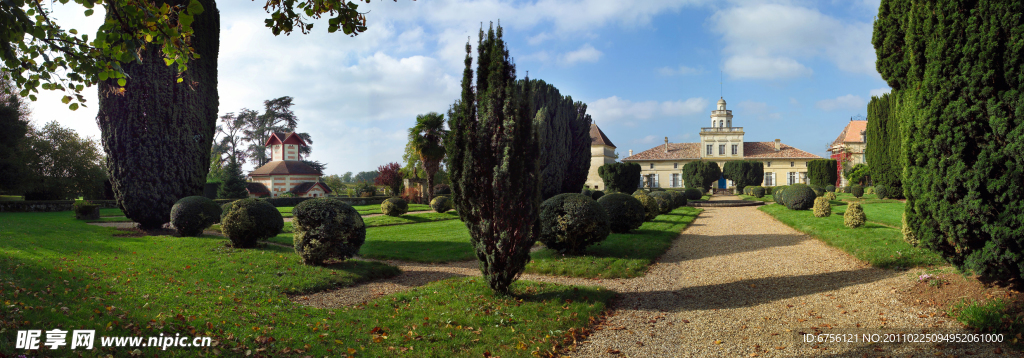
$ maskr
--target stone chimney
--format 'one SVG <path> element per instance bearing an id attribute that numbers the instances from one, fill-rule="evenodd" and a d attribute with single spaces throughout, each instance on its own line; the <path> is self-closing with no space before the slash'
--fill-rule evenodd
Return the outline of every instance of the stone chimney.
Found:
<path id="1" fill-rule="evenodd" d="M 669 142 L 667 136 L 666 136 L 664 140 L 665 142 L 665 146 L 664 150 L 666 154 L 667 153 L 669 152 L 669 145 L 668 147 Z"/>
<path id="2" fill-rule="evenodd" d="M 631 148 L 629 151 L 629 156 L 633 156 L 633 151 Z"/>
<path id="3" fill-rule="evenodd" d="M 781 140 L 779 139 L 775 139 L 775 150 L 776 152 L 781 150 Z"/>

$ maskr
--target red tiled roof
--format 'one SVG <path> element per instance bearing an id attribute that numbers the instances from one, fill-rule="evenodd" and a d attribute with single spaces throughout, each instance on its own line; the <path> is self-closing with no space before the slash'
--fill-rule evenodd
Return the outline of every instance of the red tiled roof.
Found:
<path id="1" fill-rule="evenodd" d="M 265 144 L 267 146 L 275 144 L 298 144 L 303 146 L 307 145 L 303 139 L 294 132 L 285 133 L 281 132 L 273 132 L 270 136 Z"/>
<path id="2" fill-rule="evenodd" d="M 851 120 L 833 143 L 834 146 L 846 142 L 862 143 L 863 142 L 861 135 L 862 132 L 866 131 L 867 124 L 867 120 Z"/>
<path id="3" fill-rule="evenodd" d="M 775 152 L 775 142 L 744 142 L 744 158 L 786 158 L 799 159 L 803 158 L 814 159 L 820 159 L 821 157 L 788 145 L 780 143 L 780 150 Z"/>
<path id="4" fill-rule="evenodd" d="M 286 174 L 313 175 L 320 175 L 320 172 L 306 164 L 300 161 L 280 161 L 272 161 L 260 167 L 249 174 L 251 176 L 283 175 Z"/>
<path id="5" fill-rule="evenodd" d="M 297 195 L 303 195 L 310 191 L 314 186 L 320 186 L 325 193 L 329 194 L 333 191 L 323 183 L 319 182 L 304 182 L 297 185 L 289 191 Z"/>
<path id="6" fill-rule="evenodd" d="M 676 159 L 684 159 L 691 160 L 700 159 L 700 143 L 669 143 L 667 153 L 664 144 L 623 159 L 623 161 L 671 160 Z M 775 152 L 775 142 L 744 142 L 744 158 L 758 158 L 817 159 L 821 157 L 785 144 L 780 145 L 781 149 Z M 711 159 L 718 159 L 713 156 Z"/>
<path id="7" fill-rule="evenodd" d="M 590 136 L 592 140 L 592 145 L 606 145 L 614 148 L 615 146 L 600 129 L 596 124 L 592 123 L 590 129 Z"/>

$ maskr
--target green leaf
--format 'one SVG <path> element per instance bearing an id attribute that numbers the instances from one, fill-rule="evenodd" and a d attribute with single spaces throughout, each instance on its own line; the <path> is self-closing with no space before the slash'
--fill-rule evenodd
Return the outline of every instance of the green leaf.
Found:
<path id="1" fill-rule="evenodd" d="M 93 15 L 94 11 L 93 9 L 86 9 L 84 13 L 86 17 Z"/>
<path id="2" fill-rule="evenodd" d="M 167 66 L 169 66 L 174 63 L 174 60 L 170 58 L 164 58 L 164 61 Z"/>
<path id="3" fill-rule="evenodd" d="M 118 85 L 122 87 L 124 87 L 126 84 L 126 80 L 123 78 L 119 78 L 117 81 Z"/>
<path id="4" fill-rule="evenodd" d="M 63 96 L 62 100 L 61 98 L 62 103 L 67 104 L 69 103 L 72 98 L 73 97 L 67 96 Z"/>
<path id="5" fill-rule="evenodd" d="M 71 29 L 70 28 L 69 33 L 74 34 L 78 34 L 78 31 L 75 29 Z"/>
<path id="6" fill-rule="evenodd" d="M 107 72 L 100 72 L 99 75 L 99 79 L 102 81 L 104 81 L 108 79 L 108 75 Z"/>
<path id="7" fill-rule="evenodd" d="M 186 13 L 179 13 L 178 16 L 178 20 L 179 24 L 183 27 L 189 27 L 194 20 L 192 15 L 190 15 Z"/>
<path id="8" fill-rule="evenodd" d="M 37 101 L 37 97 L 33 94 L 34 95 L 29 95 L 30 100 L 33 101 Z"/>
<path id="9" fill-rule="evenodd" d="M 198 0 L 191 0 L 187 8 L 188 12 L 192 15 L 196 15 L 201 14 L 204 10 L 203 6 L 201 4 Z"/>
<path id="10" fill-rule="evenodd" d="M 72 103 L 69 107 L 69 109 L 73 111 L 77 110 L 79 106 L 78 103 Z"/>
<path id="11" fill-rule="evenodd" d="M 183 78 L 179 78 L 181 77 L 177 78 L 177 83 L 181 83 L 183 82 Z"/>

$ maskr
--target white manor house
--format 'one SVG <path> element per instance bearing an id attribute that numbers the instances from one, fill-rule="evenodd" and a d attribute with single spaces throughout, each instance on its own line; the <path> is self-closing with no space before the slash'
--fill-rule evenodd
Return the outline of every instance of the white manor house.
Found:
<path id="1" fill-rule="evenodd" d="M 717 162 L 720 168 L 724 167 L 725 162 L 735 160 L 760 161 L 764 163 L 765 176 L 762 186 L 790 185 L 796 183 L 808 183 L 807 172 L 807 162 L 821 157 L 782 143 L 780 139 L 770 142 L 745 142 L 743 127 L 733 127 L 733 111 L 726 109 L 726 100 L 720 99 L 717 103 L 717 109 L 711 112 L 711 127 L 700 128 L 700 143 L 669 143 L 666 136 L 664 144 L 635 154 L 630 150 L 630 155 L 621 161 L 641 164 L 644 181 L 657 188 L 683 188 L 682 168 L 688 162 L 700 159 Z M 733 181 L 722 178 L 715 187 L 722 189 L 733 188 Z"/>

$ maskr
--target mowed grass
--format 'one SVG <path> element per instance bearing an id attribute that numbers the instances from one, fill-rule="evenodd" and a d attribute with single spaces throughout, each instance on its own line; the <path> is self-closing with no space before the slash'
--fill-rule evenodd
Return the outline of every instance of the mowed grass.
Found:
<path id="1" fill-rule="evenodd" d="M 116 208 L 101 208 L 100 210 L 99 208 L 100 215 L 101 217 L 108 216 L 119 216 L 123 217 L 125 214 L 120 209 Z"/>
<path id="2" fill-rule="evenodd" d="M 293 303 L 286 294 L 302 294 L 399 274 L 397 268 L 380 263 L 351 260 L 322 267 L 300 265 L 298 256 L 290 249 L 271 245 L 243 250 L 227 248 L 221 237 L 116 237 L 124 232 L 75 221 L 69 212 L 48 213 L 0 213 L 0 326 L 11 332 L 28 329 L 96 329 L 98 336 L 208 336 L 218 343 L 215 347 L 167 349 L 141 348 L 142 354 L 172 357 L 257 355 L 262 356 L 392 356 L 403 352 L 415 356 L 440 357 L 478 357 L 487 352 L 497 356 L 530 356 L 549 351 L 556 345 L 569 339 L 568 332 L 578 332 L 604 310 L 613 293 L 602 289 L 517 281 L 510 289 L 515 296 L 494 296 L 480 278 L 463 278 L 441 281 L 349 308 L 319 309 Z M 17 353 L 14 333 L 0 335 L 0 352 Z M 130 349 L 97 347 L 86 356 L 125 355 Z M 70 353 L 65 346 L 49 355 L 60 356 Z"/>
<path id="3" fill-rule="evenodd" d="M 770 202 L 774 202 L 774 196 L 765 194 L 762 198 L 758 198 L 753 196 L 742 194 L 738 196 L 744 200 L 757 201 Z"/>
<path id="4" fill-rule="evenodd" d="M 667 214 L 660 215 L 651 222 L 645 222 L 639 229 L 627 234 L 611 234 L 601 243 L 588 247 L 582 256 L 564 256 L 550 249 L 542 249 L 531 254 L 533 260 L 526 267 L 526 273 L 594 278 L 625 278 L 642 276 L 647 270 L 650 264 L 667 251 L 676 237 L 692 222 L 703 209 L 690 207 L 680 207 Z"/>
<path id="5" fill-rule="evenodd" d="M 380 204 L 371 204 L 369 205 L 357 205 L 353 206 L 359 213 L 361 215 L 381 214 Z M 409 212 L 418 211 L 423 211 L 432 210 L 429 205 L 421 204 L 409 204 Z M 278 211 L 282 214 L 283 217 L 292 217 L 292 211 L 294 207 L 277 207 Z"/>
<path id="6" fill-rule="evenodd" d="M 791 210 L 781 205 L 775 204 L 762 206 L 757 209 L 769 214 L 790 227 L 818 238 L 828 244 L 841 249 L 859 259 L 876 267 L 887 268 L 899 268 L 926 267 L 945 263 L 939 255 L 932 251 L 922 248 L 914 247 L 904 241 L 900 230 L 871 222 L 872 218 L 870 214 L 866 214 L 869 222 L 858 228 L 852 229 L 845 226 L 843 215 L 846 209 L 846 205 L 834 205 L 841 202 L 833 201 L 832 216 L 821 218 L 814 217 L 812 210 Z"/>

